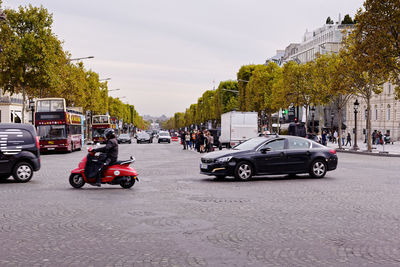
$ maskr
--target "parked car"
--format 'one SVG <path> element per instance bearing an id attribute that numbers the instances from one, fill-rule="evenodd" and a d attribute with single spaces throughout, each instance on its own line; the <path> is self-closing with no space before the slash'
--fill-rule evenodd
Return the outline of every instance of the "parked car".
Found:
<path id="1" fill-rule="evenodd" d="M 236 146 L 232 149 L 208 153 L 201 158 L 200 170 L 202 174 L 209 175 L 213 175 L 219 178 L 224 178 L 227 176 L 233 176 L 239 180 L 248 180 L 257 175 L 280 174 L 287 174 L 292 175 L 304 173 L 308 173 L 315 178 L 320 178 L 324 177 L 327 171 L 335 170 L 338 163 L 338 159 L 336 154 L 336 150 L 328 148 L 311 140 L 305 138 L 292 136 L 269 136 L 267 137 L 255 137 Z"/>
<path id="2" fill-rule="evenodd" d="M 0 135 L 1 139 L 0 156 L 0 180 L 6 180 L 12 175 L 14 179 L 19 182 L 29 182 L 33 176 L 34 172 L 40 170 L 40 152 L 39 139 L 36 134 L 35 128 L 31 125 L 27 124 L 12 124 L 0 123 Z"/>
<path id="3" fill-rule="evenodd" d="M 121 134 L 117 137 L 119 138 L 117 139 L 119 144 L 123 143 L 127 143 L 131 144 L 131 138 L 129 134 Z"/>
<path id="4" fill-rule="evenodd" d="M 170 132 L 164 131 L 160 131 L 158 137 L 158 143 L 165 142 L 170 143 L 171 141 L 171 137 L 169 133 Z"/>
<path id="5" fill-rule="evenodd" d="M 138 144 L 143 143 L 151 143 L 151 138 L 149 134 L 145 132 L 142 132 L 138 133 L 136 137 L 137 141 Z"/>

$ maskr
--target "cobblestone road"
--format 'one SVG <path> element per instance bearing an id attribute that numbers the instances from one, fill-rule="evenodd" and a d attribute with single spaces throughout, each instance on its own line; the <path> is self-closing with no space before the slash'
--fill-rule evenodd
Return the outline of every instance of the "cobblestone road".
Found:
<path id="1" fill-rule="evenodd" d="M 86 153 L 59 154 L 42 156 L 42 169 L 29 184 L 20 184 L 10 181 L 0 184 L 0 266 L 400 266 L 400 177 L 399 158 L 381 158 L 348 154 L 339 154 L 339 169 L 328 173 L 326 178 L 318 180 L 305 176 L 294 179 L 279 176 L 258 178 L 245 184 L 234 180 L 220 181 L 199 174 L 198 168 L 200 155 L 191 151 L 184 151 L 176 144 L 120 145 L 120 160 L 133 154 L 137 160 L 135 165 L 139 172 L 140 181 L 129 191 L 116 186 L 105 186 L 97 188 L 86 185 L 80 190 L 72 189 L 68 183 L 69 172 Z"/>

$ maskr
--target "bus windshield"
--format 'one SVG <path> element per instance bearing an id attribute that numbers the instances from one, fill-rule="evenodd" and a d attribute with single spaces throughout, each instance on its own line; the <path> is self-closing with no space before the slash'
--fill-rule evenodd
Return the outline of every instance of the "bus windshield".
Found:
<path id="1" fill-rule="evenodd" d="M 46 100 L 37 100 L 37 108 L 36 112 L 61 112 L 65 111 L 64 108 L 64 100 L 62 99 L 48 99 Z"/>
<path id="2" fill-rule="evenodd" d="M 93 116 L 93 121 L 92 121 L 95 125 L 96 123 L 100 124 L 107 124 L 111 123 L 109 121 L 109 117 L 107 116 Z"/>
<path id="3" fill-rule="evenodd" d="M 40 140 L 52 140 L 65 139 L 67 138 L 66 133 L 66 126 L 64 125 L 41 125 L 39 126 L 38 127 L 38 131 L 37 133 L 39 137 L 40 135 Z"/>

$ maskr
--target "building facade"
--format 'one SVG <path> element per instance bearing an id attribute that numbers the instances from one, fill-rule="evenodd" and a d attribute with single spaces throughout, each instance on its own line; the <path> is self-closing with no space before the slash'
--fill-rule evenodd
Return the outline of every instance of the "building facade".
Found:
<path id="1" fill-rule="evenodd" d="M 25 112 L 25 120 L 26 121 L 22 122 L 22 109 L 23 99 L 21 94 L 17 94 L 11 95 L 7 93 L 4 93 L 2 89 L 0 89 L 0 123 L 32 123 L 32 115 L 30 111 Z M 27 101 L 26 108 L 29 109 Z"/>
<path id="2" fill-rule="evenodd" d="M 370 112 L 371 122 L 371 131 L 381 131 L 382 134 L 389 134 L 393 141 L 400 141 L 400 101 L 395 99 L 394 87 L 390 82 L 383 84 L 383 92 L 378 95 L 374 95 L 371 100 L 371 108 Z M 348 128 L 347 132 L 353 133 L 355 126 L 354 104 L 355 98 L 360 103 L 357 116 L 357 133 L 358 139 L 363 140 L 366 138 L 367 118 L 367 108 L 366 101 L 360 97 L 354 97 L 347 105 L 346 121 Z"/>

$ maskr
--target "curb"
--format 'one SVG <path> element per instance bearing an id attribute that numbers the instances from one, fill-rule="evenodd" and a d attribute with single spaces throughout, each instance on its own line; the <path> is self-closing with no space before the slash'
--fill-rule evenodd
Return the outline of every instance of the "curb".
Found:
<path id="1" fill-rule="evenodd" d="M 384 157 L 400 157 L 400 154 L 390 154 L 389 152 L 383 153 L 366 152 L 362 151 L 356 151 L 344 150 L 336 149 L 336 151 L 341 153 L 358 154 L 371 156 Z"/>

